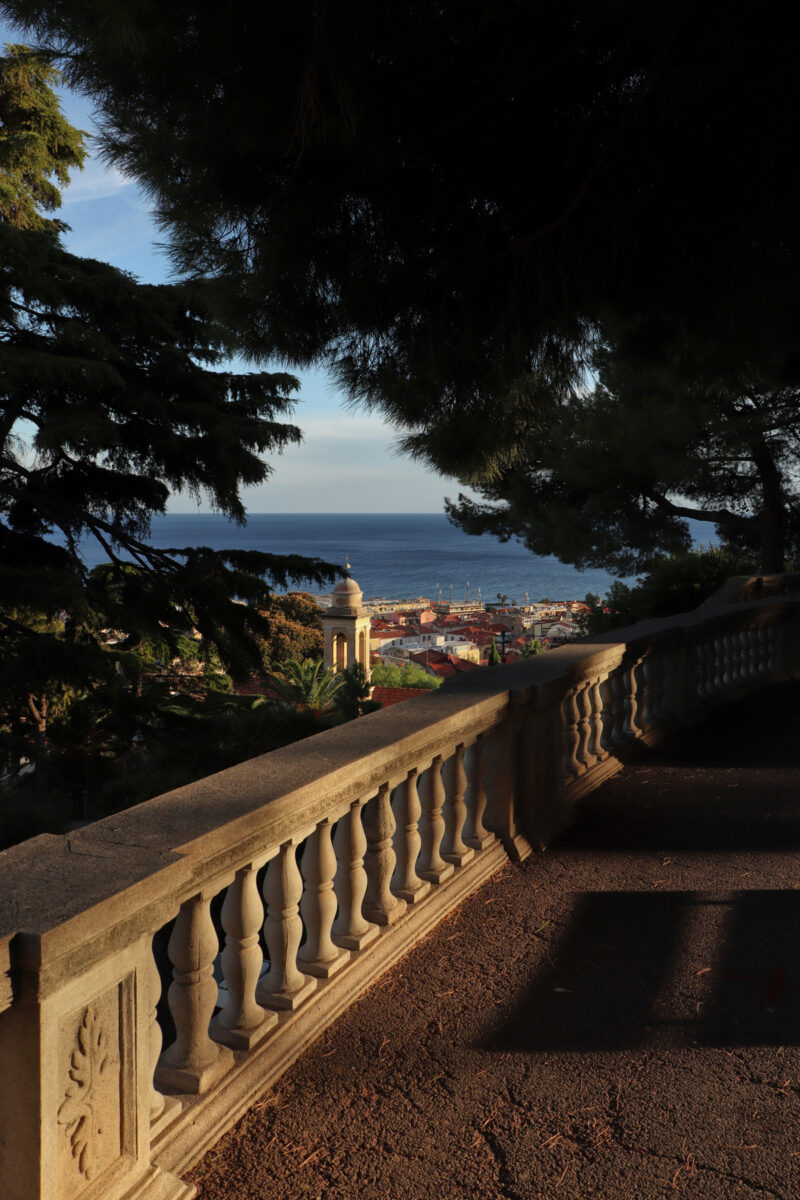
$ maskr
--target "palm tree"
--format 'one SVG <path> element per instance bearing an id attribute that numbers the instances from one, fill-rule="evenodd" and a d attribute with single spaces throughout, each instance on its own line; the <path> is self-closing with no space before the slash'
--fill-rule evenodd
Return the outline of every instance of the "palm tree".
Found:
<path id="1" fill-rule="evenodd" d="M 343 682 L 341 675 L 336 675 L 329 669 L 324 667 L 323 660 L 307 658 L 301 661 L 296 659 L 285 660 L 271 677 L 285 700 L 300 709 L 318 711 L 325 709 L 332 703 Z"/>
<path id="2" fill-rule="evenodd" d="M 348 721 L 380 708 L 379 704 L 370 699 L 370 686 L 364 666 L 358 660 L 335 677 L 342 683 L 333 701 L 343 721 Z"/>

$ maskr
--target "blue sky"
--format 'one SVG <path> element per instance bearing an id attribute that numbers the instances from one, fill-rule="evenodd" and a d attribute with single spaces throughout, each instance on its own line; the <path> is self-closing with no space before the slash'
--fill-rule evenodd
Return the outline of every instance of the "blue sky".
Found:
<path id="1" fill-rule="evenodd" d="M 249 512 L 441 512 L 445 495 L 456 496 L 459 485 L 421 467 L 395 451 L 396 433 L 379 417 L 365 413 L 346 413 L 339 397 L 322 372 L 306 372 L 301 375 L 300 398 L 293 419 L 304 431 L 303 443 L 270 460 L 275 471 L 267 484 L 244 492 Z M 147 201 L 135 182 L 106 166 L 91 153 L 83 172 L 77 172 L 63 194 L 63 206 L 59 215 L 72 227 L 63 240 L 72 253 L 104 260 L 135 274 L 141 281 L 159 283 L 168 278 L 170 267 L 166 256 L 158 248 L 159 232 L 149 214 Z M 82 97 L 61 89 L 62 106 L 70 123 L 90 133 L 95 128 L 90 104 Z M 175 512 L 197 511 L 197 504 L 188 497 L 174 496 L 169 509 Z M 25 42 L 25 37 L 0 24 L 0 41 Z"/>

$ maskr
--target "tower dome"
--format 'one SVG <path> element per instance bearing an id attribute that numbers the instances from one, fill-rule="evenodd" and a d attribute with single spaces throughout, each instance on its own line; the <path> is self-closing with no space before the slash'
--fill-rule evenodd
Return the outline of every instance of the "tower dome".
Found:
<path id="1" fill-rule="evenodd" d="M 362 591 L 356 581 L 350 578 L 340 580 L 335 586 L 332 595 L 332 606 L 336 607 L 357 608 L 362 604 Z"/>
<path id="2" fill-rule="evenodd" d="M 367 681 L 370 676 L 370 615 L 362 605 L 362 591 L 357 582 L 350 578 L 340 579 L 333 589 L 330 606 L 323 612 L 321 619 L 323 631 L 323 660 L 325 667 L 337 672 L 348 668 L 357 663 L 361 664 Z"/>

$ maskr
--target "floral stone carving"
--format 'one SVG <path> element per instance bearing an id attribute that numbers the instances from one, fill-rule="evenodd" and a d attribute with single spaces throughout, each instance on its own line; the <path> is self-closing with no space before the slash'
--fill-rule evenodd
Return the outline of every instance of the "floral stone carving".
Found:
<path id="1" fill-rule="evenodd" d="M 64 1099 L 58 1111 L 58 1122 L 65 1130 L 70 1141 L 72 1156 L 76 1161 L 81 1174 L 89 1181 L 94 1177 L 99 1151 L 99 1139 L 102 1131 L 98 1123 L 98 1108 L 101 1102 L 99 1082 L 109 1064 L 105 1033 L 93 1007 L 86 1007 L 77 1031 L 75 1047 L 72 1052 L 68 1083 Z"/>

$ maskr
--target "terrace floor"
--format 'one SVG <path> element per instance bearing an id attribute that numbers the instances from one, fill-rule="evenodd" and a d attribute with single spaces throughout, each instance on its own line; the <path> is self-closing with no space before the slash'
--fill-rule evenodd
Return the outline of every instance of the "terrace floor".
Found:
<path id="1" fill-rule="evenodd" d="M 373 1200 L 550 1199 L 648 1200 L 679 1195 L 732 1200 L 795 1199 L 800 1193 L 800 686 L 786 684 L 719 712 L 710 721 L 642 757 L 584 801 L 573 830 L 548 852 L 504 868 L 348 1010 L 191 1173 L 201 1200 Z"/>

